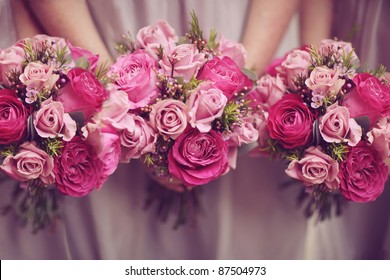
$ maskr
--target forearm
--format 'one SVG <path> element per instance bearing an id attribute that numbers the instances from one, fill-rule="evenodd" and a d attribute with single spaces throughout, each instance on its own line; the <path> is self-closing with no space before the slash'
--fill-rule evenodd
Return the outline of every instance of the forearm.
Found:
<path id="1" fill-rule="evenodd" d="M 25 0 L 13 0 L 11 2 L 14 21 L 18 39 L 20 39 L 28 37 L 32 37 L 37 34 L 43 33 L 43 31 L 29 9 L 28 4 Z"/>
<path id="2" fill-rule="evenodd" d="M 333 0 L 301 0 L 300 17 L 300 27 L 301 31 L 300 36 L 300 40 L 302 44 L 317 44 L 323 39 L 328 39 L 331 35 L 332 12 L 333 4 Z"/>
<path id="3" fill-rule="evenodd" d="M 260 74 L 264 68 L 271 60 L 294 14 L 297 11 L 300 0 L 253 0 L 250 7 L 248 19 L 246 25 L 246 29 L 243 38 L 243 45 L 247 48 L 248 52 L 247 67 Z"/>
<path id="4" fill-rule="evenodd" d="M 32 9 L 47 33 L 53 36 L 57 36 L 69 39 L 72 44 L 85 48 L 100 55 L 101 61 L 111 63 L 112 59 L 97 30 L 94 23 L 87 4 L 85 0 L 69 0 L 65 1 L 43 0 L 37 1 L 29 0 Z"/>

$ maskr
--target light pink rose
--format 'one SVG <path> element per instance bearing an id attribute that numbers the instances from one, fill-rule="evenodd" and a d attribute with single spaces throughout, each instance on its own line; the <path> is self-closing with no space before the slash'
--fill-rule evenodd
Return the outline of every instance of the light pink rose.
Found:
<path id="1" fill-rule="evenodd" d="M 208 82 L 203 82 L 195 89 L 191 92 L 189 92 L 189 96 L 186 103 L 189 109 L 189 122 L 192 127 L 198 128 L 200 132 L 206 132 L 210 131 L 212 122 L 217 118 L 221 117 L 228 100 L 221 90 L 215 87 L 212 83 Z"/>
<path id="2" fill-rule="evenodd" d="M 173 28 L 164 20 L 160 20 L 155 23 L 156 24 L 150 25 L 140 29 L 137 34 L 136 37 L 138 44 L 154 57 L 157 58 L 159 48 L 167 49 L 166 48 L 174 47 L 177 42 L 178 42 L 178 38 Z"/>
<path id="3" fill-rule="evenodd" d="M 221 36 L 218 47 L 217 51 L 219 52 L 219 56 L 222 57 L 226 56 L 231 58 L 232 60 L 236 62 L 237 66 L 241 67 L 241 68 L 245 67 L 246 60 L 248 52 L 242 44 L 228 39 L 223 36 Z"/>
<path id="4" fill-rule="evenodd" d="M 98 54 L 94 55 L 93 53 L 86 49 L 77 46 L 73 46 L 68 40 L 67 42 L 67 47 L 69 48 L 71 55 L 73 61 L 75 62 L 76 66 L 82 67 L 86 63 L 88 64 L 84 66 L 88 66 L 87 69 L 93 72 L 96 68 L 99 60 L 99 56 Z"/>
<path id="5" fill-rule="evenodd" d="M 186 132 L 179 136 L 170 150 L 168 156 L 168 168 L 171 175 L 175 178 L 182 180 L 185 185 L 189 187 L 193 187 L 205 184 L 219 177 L 224 174 L 228 167 L 228 161 L 227 157 L 228 151 L 228 146 L 226 141 L 224 141 L 220 133 L 213 130 L 207 133 L 202 133 L 195 129 L 188 129 Z"/>
<path id="6" fill-rule="evenodd" d="M 127 114 L 127 116 L 121 120 L 121 122 L 113 124 L 113 125 L 117 130 L 119 134 L 122 152 L 120 161 L 127 163 L 132 159 L 136 159 L 147 153 L 155 151 L 155 143 L 158 136 L 156 132 L 148 124 L 142 117 L 132 114 Z"/>
<path id="7" fill-rule="evenodd" d="M 76 132 L 77 127 L 76 123 L 70 116 L 70 115 L 64 112 L 64 107 L 60 102 L 54 101 L 51 98 L 41 103 L 41 107 L 38 111 L 34 113 L 33 123 L 38 135 L 44 138 L 50 138 L 61 137 L 64 141 L 68 141 L 73 138 Z"/>
<path id="8" fill-rule="evenodd" d="M 310 146 L 312 147 L 307 148 L 303 157 L 299 160 L 292 160 L 286 170 L 286 174 L 291 177 L 299 180 L 303 182 L 306 186 L 310 186 L 315 185 L 324 184 L 330 189 L 335 189 L 339 188 L 339 178 L 338 180 L 339 167 L 338 163 L 329 156 L 321 151 L 320 147 Z"/>
<path id="9" fill-rule="evenodd" d="M 317 67 L 312 70 L 308 79 L 306 79 L 305 83 L 307 87 L 316 92 L 316 94 L 320 94 L 324 96 L 333 97 L 337 95 L 345 83 L 345 80 L 339 78 L 339 74 L 340 74 L 338 69 L 330 69 L 325 66 L 320 66 L 322 67 Z"/>
<path id="10" fill-rule="evenodd" d="M 354 77 L 353 81 L 356 85 L 353 90 L 346 94 L 341 105 L 348 107 L 351 117 L 367 116 L 369 117 L 371 126 L 375 124 L 378 119 L 383 115 L 389 115 L 390 109 L 390 84 L 384 84 L 376 77 L 367 73 L 361 73 Z"/>
<path id="11" fill-rule="evenodd" d="M 94 75 L 89 71 L 79 68 L 73 68 L 68 73 L 68 77 L 70 81 L 66 86 L 60 89 L 57 101 L 62 103 L 66 112 L 82 112 L 87 121 L 94 113 L 99 111 L 104 100 L 108 98 L 108 92 Z"/>
<path id="12" fill-rule="evenodd" d="M 128 94 L 128 98 L 130 102 L 130 109 L 136 109 L 145 106 L 154 102 L 158 94 L 156 85 L 157 79 L 155 71 L 156 65 L 155 59 L 142 50 L 138 50 L 133 53 L 125 55 L 117 58 L 116 62 L 112 65 L 108 74 L 113 81 L 117 89 L 125 92 Z"/>
<path id="13" fill-rule="evenodd" d="M 18 153 L 16 155 L 8 156 L 5 158 L 3 163 L 0 168 L 3 172 L 12 178 L 18 181 L 23 182 L 34 179 L 40 179 L 46 184 L 50 184 L 54 183 L 54 175 L 53 173 L 54 161 L 53 157 L 49 156 L 46 152 L 38 148 L 35 143 L 26 142 L 20 145 Z"/>
<path id="14" fill-rule="evenodd" d="M 166 50 L 168 52 L 164 52 L 163 58 L 159 62 L 161 68 L 166 75 L 176 77 L 183 77 L 187 81 L 191 80 L 192 77 L 196 77 L 199 70 L 204 64 L 207 61 L 204 53 L 200 53 L 194 44 L 182 44 Z"/>
<path id="15" fill-rule="evenodd" d="M 127 114 L 131 105 L 126 92 L 113 89 L 110 93 L 109 98 L 103 102 L 101 110 L 94 115 L 94 120 L 97 122 L 101 121 L 102 122 L 110 124 L 111 123 L 115 123 L 121 121 Z"/>
<path id="16" fill-rule="evenodd" d="M 15 45 L 3 50 L 0 50 L 0 81 L 6 84 L 6 85 L 10 85 L 10 84 L 7 77 L 11 70 L 19 72 L 23 71 L 22 70 L 24 58 L 24 50 L 20 47 Z"/>
<path id="17" fill-rule="evenodd" d="M 378 121 L 371 131 L 367 132 L 368 140 L 369 142 L 374 149 L 378 151 L 383 160 L 387 159 L 385 158 L 390 158 L 390 118 L 389 116 L 387 117 L 383 117 L 380 119 Z"/>
<path id="18" fill-rule="evenodd" d="M 104 178 L 103 173 L 104 165 L 98 157 L 96 152 L 92 145 L 83 140 L 78 136 L 74 136 L 70 142 L 64 142 L 64 146 L 60 155 L 55 160 L 54 171 L 58 190 L 65 195 L 80 197 L 88 194 L 94 189 L 100 188 Z"/>
<path id="19" fill-rule="evenodd" d="M 231 136 L 229 140 L 229 145 L 232 146 L 243 146 L 241 145 L 252 143 L 257 141 L 259 136 L 259 134 L 253 124 L 255 118 L 251 117 L 245 117 L 247 118 L 243 118 L 243 122 L 241 126 L 236 126 L 233 130 Z"/>
<path id="20" fill-rule="evenodd" d="M 25 68 L 23 73 L 19 77 L 20 81 L 28 87 L 33 89 L 40 90 L 44 89 L 51 90 L 57 81 L 60 75 L 53 73 L 54 66 L 41 63 L 42 62 L 30 62 Z"/>
<path id="21" fill-rule="evenodd" d="M 49 50 L 53 52 L 60 51 L 64 49 L 69 52 L 65 39 L 58 37 L 49 36 L 44 34 L 38 34 L 31 38 L 26 38 L 21 40 L 17 42 L 17 46 L 18 45 L 23 47 L 26 43 L 27 44 L 31 45 L 34 50 L 41 50 L 45 48 L 49 47 Z"/>
<path id="22" fill-rule="evenodd" d="M 258 111 L 253 114 L 254 120 L 254 126 L 255 128 L 258 132 L 258 138 L 257 140 L 258 146 L 250 152 L 250 155 L 255 156 L 266 156 L 268 155 L 267 151 L 269 147 L 269 145 L 268 141 L 270 137 L 268 127 L 267 128 L 268 120 L 268 112 L 264 112 Z"/>
<path id="23" fill-rule="evenodd" d="M 274 78 L 270 75 L 266 74 L 257 81 L 257 85 L 254 90 L 249 93 L 248 97 L 251 103 L 252 108 L 256 109 L 259 107 L 265 111 L 269 111 L 269 108 L 282 98 L 286 92 L 286 86 L 278 74 Z"/>
<path id="24" fill-rule="evenodd" d="M 319 130 L 322 137 L 326 142 L 331 143 L 336 142 L 334 143 L 348 142 L 348 145 L 352 146 L 356 146 L 360 140 L 362 136 L 362 129 L 352 117 L 351 119 L 348 107 L 340 106 L 336 103 L 328 107 L 325 114 L 319 119 Z"/>
<path id="25" fill-rule="evenodd" d="M 100 126 L 92 123 L 88 123 L 86 127 L 87 133 L 85 133 L 86 137 L 85 141 L 91 145 L 95 150 L 98 157 L 102 163 L 102 168 L 97 189 L 99 189 L 107 178 L 110 175 L 114 173 L 118 165 L 121 154 L 121 150 L 119 137 L 115 129 L 108 125 Z"/>
<path id="26" fill-rule="evenodd" d="M 298 76 L 307 77 L 308 75 L 308 69 L 311 63 L 310 55 L 307 51 L 299 50 L 294 50 L 289 53 L 285 59 L 281 64 L 281 70 L 284 75 L 283 76 L 286 80 L 289 88 L 293 90 L 297 90 L 296 89 L 295 81 Z"/>
<path id="27" fill-rule="evenodd" d="M 152 109 L 149 116 L 150 120 L 150 124 L 154 129 L 162 134 L 165 138 L 169 138 L 175 139 L 184 132 L 187 126 L 188 118 L 188 107 L 182 102 L 177 100 L 168 99 L 155 103 L 157 104 L 152 105 Z"/>
<path id="28" fill-rule="evenodd" d="M 352 65 L 354 68 L 358 68 L 360 66 L 360 62 L 358 57 L 355 52 L 350 42 L 338 41 L 330 39 L 325 39 L 320 42 L 320 46 L 318 51 L 322 54 L 327 55 L 331 52 L 334 54 L 335 58 L 341 61 L 343 57 L 347 57 L 350 56 Z"/>
<path id="29" fill-rule="evenodd" d="M 366 142 L 362 141 L 357 145 L 350 149 L 345 160 L 340 163 L 340 170 L 339 174 L 340 184 L 340 192 L 346 199 L 358 202 L 367 202 L 376 200 L 383 192 L 384 190 L 385 183 L 388 177 L 388 168 L 377 151 L 370 146 L 368 146 Z"/>

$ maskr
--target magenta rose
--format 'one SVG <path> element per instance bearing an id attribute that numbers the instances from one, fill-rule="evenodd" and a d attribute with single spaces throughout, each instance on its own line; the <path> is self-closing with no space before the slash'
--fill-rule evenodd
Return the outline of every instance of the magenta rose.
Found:
<path id="1" fill-rule="evenodd" d="M 259 107 L 265 111 L 269 111 L 269 108 L 282 98 L 285 95 L 286 87 L 279 75 L 277 75 L 274 77 L 268 74 L 263 76 L 257 81 L 257 85 L 254 90 L 249 93 L 248 97 L 251 102 L 251 106 L 256 109 Z"/>
<path id="2" fill-rule="evenodd" d="M 253 87 L 253 82 L 245 75 L 241 71 L 235 62 L 231 58 L 227 57 L 219 58 L 220 57 L 215 57 L 206 63 L 198 75 L 198 79 L 203 80 L 208 80 L 213 82 L 215 86 L 221 90 L 226 96 L 230 100 L 234 98 L 234 94 L 240 92 L 249 90 Z"/>
<path id="3" fill-rule="evenodd" d="M 194 44 L 181 44 L 174 47 L 167 49 L 159 63 L 162 70 L 167 76 L 180 77 L 184 78 L 184 80 L 189 81 L 192 77 L 196 77 L 200 68 L 203 66 L 206 61 L 204 53 L 200 53 Z"/>
<path id="4" fill-rule="evenodd" d="M 183 102 L 176 100 L 171 99 L 167 99 L 156 103 L 153 105 L 149 116 L 150 120 L 150 124 L 154 129 L 162 134 L 165 138 L 169 138 L 175 139 L 184 132 L 187 126 L 188 120 L 188 110 L 187 106 Z"/>
<path id="5" fill-rule="evenodd" d="M 387 84 L 382 84 L 380 80 L 374 76 L 366 73 L 362 73 L 355 76 L 353 81 L 356 85 L 354 89 L 345 96 L 342 105 L 348 107 L 351 117 L 368 116 L 372 126 L 380 118 L 381 114 L 389 114 L 390 108 L 390 86 Z"/>
<path id="6" fill-rule="evenodd" d="M 303 182 L 306 186 L 310 186 L 315 185 L 324 184 L 330 189 L 335 189 L 339 188 L 339 181 L 338 176 L 339 170 L 339 166 L 337 162 L 329 156 L 327 154 L 323 153 L 320 147 L 312 146 L 305 150 L 304 156 L 299 160 L 292 160 L 286 170 L 286 174 L 291 177 L 299 180 Z"/>
<path id="7" fill-rule="evenodd" d="M 279 141 L 284 148 L 289 149 L 293 149 L 308 144 L 312 134 L 314 117 L 299 95 L 293 94 L 288 94 L 270 108 L 268 120 L 268 127 L 271 138 Z"/>
<path id="8" fill-rule="evenodd" d="M 242 68 L 245 67 L 246 59 L 247 55 L 247 51 L 243 45 L 234 41 L 228 39 L 223 36 L 222 36 L 219 42 L 217 51 L 219 52 L 219 56 L 222 57 L 226 56 L 232 58 L 230 59 L 234 60 L 237 65 L 237 66 Z"/>
<path id="9" fill-rule="evenodd" d="M 44 138 L 50 138 L 61 137 L 65 141 L 71 140 L 76 133 L 77 126 L 75 121 L 70 117 L 70 115 L 64 112 L 64 107 L 60 102 L 54 101 L 51 98 L 41 103 L 41 107 L 38 111 L 34 113 L 33 123 L 38 135 Z"/>
<path id="10" fill-rule="evenodd" d="M 129 114 L 119 122 L 112 125 L 117 129 L 120 138 L 121 148 L 122 152 L 120 161 L 127 163 L 132 159 L 136 159 L 149 152 L 154 152 L 155 148 L 155 144 L 158 135 L 156 133 L 148 124 L 142 117 L 133 114 Z"/>
<path id="11" fill-rule="evenodd" d="M 14 71 L 21 72 L 22 70 L 24 58 L 24 51 L 21 47 L 17 46 L 13 46 L 3 50 L 0 50 L 0 81 L 6 84 L 7 85 L 9 85 L 8 76 L 10 72 L 10 71 Z"/>
<path id="12" fill-rule="evenodd" d="M 174 29 L 164 20 L 158 20 L 155 24 L 141 28 L 138 32 L 136 36 L 137 41 L 141 48 L 143 48 L 150 54 L 157 59 L 158 50 L 161 48 L 165 49 L 170 47 L 174 47 L 178 39 L 177 35 L 175 33 Z"/>
<path id="13" fill-rule="evenodd" d="M 296 49 L 289 53 L 281 64 L 281 71 L 284 75 L 282 76 L 286 79 L 288 87 L 293 90 L 297 90 L 296 89 L 295 81 L 298 76 L 307 77 L 308 73 L 308 69 L 311 64 L 311 59 L 310 55 L 307 51 Z"/>
<path id="14" fill-rule="evenodd" d="M 57 100 L 63 104 L 65 113 L 81 111 L 86 119 L 88 119 L 101 108 L 103 101 L 108 97 L 108 93 L 103 86 L 92 73 L 81 68 L 73 68 L 68 73 L 68 77 L 70 81 L 64 88 L 60 89 Z"/>
<path id="15" fill-rule="evenodd" d="M 209 82 L 203 82 L 195 89 L 191 92 L 189 92 L 189 96 L 186 103 L 189 109 L 189 113 L 188 114 L 190 119 L 189 121 L 192 127 L 198 128 L 200 132 L 206 132 L 210 131 L 212 122 L 217 118 L 221 117 L 223 113 L 227 100 L 226 96 L 217 88 Z"/>
<path id="16" fill-rule="evenodd" d="M 18 181 L 23 182 L 29 180 L 36 179 L 40 178 L 45 184 L 49 184 L 54 183 L 54 176 L 53 172 L 54 162 L 53 158 L 44 151 L 38 148 L 35 143 L 26 142 L 20 145 L 17 155 L 8 156 L 5 158 L 3 163 L 0 168 L 3 172 L 12 178 Z"/>
<path id="17" fill-rule="evenodd" d="M 27 121 L 29 116 L 27 111 L 25 107 L 21 101 L 9 90 L 0 90 L 0 145 L 5 145 L 20 141 L 26 134 L 27 128 Z"/>
<path id="18" fill-rule="evenodd" d="M 31 62 L 24 68 L 24 72 L 19 76 L 20 81 L 28 87 L 33 89 L 40 90 L 44 89 L 51 90 L 57 81 L 60 75 L 53 73 L 54 67 L 53 65 L 44 64 L 40 62 Z"/>
<path id="19" fill-rule="evenodd" d="M 182 180 L 186 186 L 191 187 L 202 185 L 220 177 L 228 169 L 228 161 L 227 157 L 228 151 L 228 147 L 227 142 L 223 140 L 222 135 L 218 132 L 212 130 L 208 133 L 202 133 L 195 129 L 190 129 L 177 138 L 168 155 L 168 168 L 171 175 L 175 178 Z"/>
<path id="20" fill-rule="evenodd" d="M 357 202 L 367 202 L 376 200 L 380 196 L 384 189 L 384 185 L 387 179 L 388 173 L 388 169 L 378 152 L 364 142 L 360 142 L 357 146 L 351 148 L 348 153 L 346 160 L 340 163 L 340 170 L 339 174 L 340 182 L 340 191 L 345 198 Z"/>
<path id="21" fill-rule="evenodd" d="M 336 142 L 334 143 L 348 142 L 348 145 L 353 146 L 357 145 L 360 140 L 362 136 L 362 129 L 355 120 L 351 118 L 347 107 L 340 106 L 336 103 L 330 106 L 326 109 L 326 113 L 319 119 L 319 130 L 322 137 L 326 142 L 331 143 Z"/>
<path id="22" fill-rule="evenodd" d="M 130 104 L 130 109 L 134 109 L 143 107 L 154 102 L 158 94 L 156 85 L 157 79 L 155 71 L 156 63 L 152 57 L 143 50 L 138 50 L 133 53 L 125 55 L 117 58 L 116 62 L 112 65 L 108 74 L 112 79 L 117 90 L 121 90 L 127 93 Z"/>
<path id="23" fill-rule="evenodd" d="M 84 141 L 80 137 L 76 136 L 69 142 L 64 142 L 64 146 L 60 155 L 56 158 L 55 162 L 54 171 L 58 190 L 65 195 L 80 197 L 88 194 L 94 189 L 98 189 L 100 186 L 103 169 L 103 165 L 98 156 L 95 150 L 91 145 Z"/>

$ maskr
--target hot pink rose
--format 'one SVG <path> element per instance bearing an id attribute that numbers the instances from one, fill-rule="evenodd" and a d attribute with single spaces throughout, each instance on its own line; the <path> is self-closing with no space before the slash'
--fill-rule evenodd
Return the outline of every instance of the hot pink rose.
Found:
<path id="1" fill-rule="evenodd" d="M 234 41 L 228 39 L 223 36 L 222 36 L 219 42 L 218 47 L 219 56 L 222 57 L 226 56 L 232 58 L 230 59 L 234 60 L 237 65 L 238 66 L 242 68 L 245 67 L 246 59 L 247 55 L 247 51 L 243 45 Z"/>
<path id="2" fill-rule="evenodd" d="M 340 182 L 340 191 L 345 198 L 357 202 L 363 202 L 374 201 L 383 192 L 385 183 L 388 175 L 388 170 L 377 151 L 376 151 L 364 142 L 360 142 L 358 145 L 350 149 L 346 160 L 340 163 L 340 170 L 339 174 Z"/>
<path id="3" fill-rule="evenodd" d="M 44 138 L 50 138 L 61 137 L 65 141 L 69 141 L 75 135 L 77 127 L 76 122 L 71 118 L 69 114 L 64 113 L 64 107 L 60 102 L 54 101 L 51 98 L 41 103 L 41 107 L 38 111 L 34 113 L 33 123 L 38 135 Z"/>
<path id="4" fill-rule="evenodd" d="M 307 77 L 308 73 L 308 69 L 311 63 L 310 54 L 306 51 L 301 50 L 297 49 L 289 53 L 285 59 L 281 64 L 281 70 L 287 82 L 288 88 L 293 89 L 291 90 L 296 90 L 295 81 L 298 76 Z"/>
<path id="5" fill-rule="evenodd" d="M 330 189 L 335 189 L 339 188 L 339 180 L 338 175 L 339 171 L 339 167 L 338 163 L 329 156 L 321 151 L 320 147 L 312 146 L 305 150 L 304 156 L 299 160 L 292 160 L 286 170 L 286 174 L 291 177 L 299 180 L 303 182 L 306 186 L 310 186 L 315 185 L 324 184 Z"/>
<path id="6" fill-rule="evenodd" d="M 79 197 L 84 196 L 91 192 L 92 190 L 100 187 L 102 173 L 103 171 L 103 165 L 92 146 L 76 135 L 70 142 L 64 142 L 64 147 L 60 155 L 56 158 L 55 163 L 54 171 L 58 189 L 62 194 Z"/>
<path id="7" fill-rule="evenodd" d="M 390 118 L 389 116 L 387 117 L 382 117 L 376 124 L 373 128 L 372 130 L 367 133 L 369 143 L 371 143 L 373 148 L 378 151 L 379 154 L 382 158 L 384 161 L 386 158 L 390 158 Z"/>
<path id="8" fill-rule="evenodd" d="M 269 112 L 269 108 L 282 98 L 285 94 L 286 90 L 286 87 L 279 75 L 276 75 L 276 77 L 273 77 L 267 74 L 263 76 L 257 81 L 257 85 L 253 91 L 251 91 L 248 97 L 251 102 L 251 106 L 254 108 L 260 107 L 262 109 Z"/>
<path id="9" fill-rule="evenodd" d="M 138 50 L 133 53 L 119 57 L 111 67 L 108 75 L 112 78 L 117 89 L 125 92 L 128 94 L 128 98 L 130 102 L 130 109 L 134 109 L 143 107 L 154 102 L 158 92 L 156 86 L 157 79 L 155 71 L 156 63 L 152 57 L 143 50 Z"/>
<path id="10" fill-rule="evenodd" d="M 191 80 L 192 77 L 196 77 L 200 68 L 203 66 L 206 61 L 204 53 L 200 53 L 194 44 L 181 44 L 167 50 L 164 54 L 162 58 L 159 63 L 162 70 L 166 75 L 176 77 L 183 77 L 187 81 Z"/>
<path id="11" fill-rule="evenodd" d="M 44 151 L 38 148 L 35 143 L 26 142 L 20 145 L 18 153 L 16 155 L 8 156 L 5 158 L 3 163 L 0 168 L 3 172 L 15 180 L 23 182 L 29 180 L 36 179 L 40 178 L 45 184 L 49 184 L 54 183 L 54 176 L 53 172 L 54 162 L 53 158 Z"/>
<path id="12" fill-rule="evenodd" d="M 127 163 L 132 159 L 136 159 L 149 152 L 154 152 L 155 148 L 155 144 L 158 135 L 156 133 L 147 123 L 142 117 L 133 114 L 129 114 L 119 122 L 112 125 L 118 130 L 120 138 L 121 147 L 122 151 L 120 161 Z"/>
<path id="13" fill-rule="evenodd" d="M 156 103 L 153 105 L 149 116 L 150 120 L 150 124 L 154 129 L 162 134 L 165 138 L 169 138 L 175 139 L 184 132 L 187 126 L 188 118 L 188 109 L 186 105 L 182 102 L 177 100 L 167 99 Z"/>
<path id="14" fill-rule="evenodd" d="M 223 113 L 225 105 L 227 104 L 227 99 L 225 95 L 217 88 L 209 82 L 202 82 L 196 89 L 189 93 L 189 96 L 186 103 L 189 109 L 189 122 L 193 128 L 198 128 L 200 132 L 206 132 L 210 131 L 212 122 L 217 118 L 221 117 Z"/>
<path id="15" fill-rule="evenodd" d="M 104 100 L 108 98 L 108 93 L 103 86 L 92 73 L 81 68 L 73 68 L 68 73 L 68 77 L 70 81 L 64 88 L 60 89 L 57 101 L 62 103 L 66 112 L 75 112 L 79 111 L 83 112 L 85 119 L 89 119 L 92 115 L 100 109 Z"/>
<path id="16" fill-rule="evenodd" d="M 270 108 L 269 112 L 268 125 L 269 132 L 271 137 L 279 141 L 284 148 L 291 149 L 306 145 L 310 140 L 312 133 L 314 117 L 299 95 L 293 94 L 288 94 Z"/>
<path id="17" fill-rule="evenodd" d="M 360 140 L 362 136 L 362 129 L 355 120 L 351 118 L 347 107 L 340 106 L 336 103 L 328 107 L 325 114 L 319 120 L 319 130 L 322 137 L 326 142 L 331 143 L 335 142 L 336 143 L 347 142 L 351 146 L 356 146 Z"/>
<path id="18" fill-rule="evenodd" d="M 23 138 L 26 134 L 27 127 L 28 113 L 22 102 L 14 95 L 12 91 L 8 90 L 0 90 L 0 145 L 5 145 L 17 142 Z"/>
<path id="19" fill-rule="evenodd" d="M 345 82 L 345 80 L 339 78 L 339 74 L 340 74 L 338 69 L 330 69 L 324 65 L 320 67 L 315 67 L 310 74 L 309 78 L 305 82 L 306 86 L 318 94 L 325 96 L 335 96 L 338 94 Z"/>
<path id="20" fill-rule="evenodd" d="M 20 81 L 28 87 L 33 89 L 40 90 L 44 89 L 51 90 L 57 81 L 60 75 L 53 73 L 54 67 L 53 65 L 49 65 L 38 62 L 31 62 L 24 68 L 24 72 L 19 76 Z"/>
<path id="21" fill-rule="evenodd" d="M 99 56 L 98 54 L 94 55 L 93 53 L 86 49 L 80 47 L 74 46 L 73 46 L 68 40 L 67 45 L 71 53 L 72 60 L 79 66 L 87 66 L 87 67 L 91 72 L 95 71 L 96 68 L 99 60 Z"/>
<path id="22" fill-rule="evenodd" d="M 218 57 L 214 57 L 214 58 L 205 64 L 202 70 L 198 75 L 198 79 L 203 80 L 208 80 L 213 81 L 215 86 L 221 90 L 226 96 L 230 100 L 234 98 L 234 94 L 239 92 L 246 91 L 252 89 L 253 83 L 248 77 L 244 75 L 236 64 L 231 58 L 227 57 L 223 57 L 222 59 Z"/>
<path id="23" fill-rule="evenodd" d="M 228 167 L 228 159 L 227 161 L 228 147 L 227 142 L 223 140 L 221 134 L 212 130 L 208 133 L 202 133 L 195 129 L 189 129 L 176 139 L 175 143 L 170 150 L 168 156 L 168 169 L 172 176 L 183 181 L 186 186 L 191 187 L 205 184 L 221 176 L 225 172 Z"/>
<path id="24" fill-rule="evenodd" d="M 0 50 L 0 81 L 6 84 L 6 85 L 10 85 L 8 80 L 7 77 L 11 70 L 16 71 L 21 73 L 24 59 L 24 52 L 22 48 L 18 46 L 13 46 L 3 50 Z"/>
<path id="25" fill-rule="evenodd" d="M 173 28 L 164 20 L 159 20 L 154 24 L 143 28 L 139 30 L 136 36 L 137 41 L 140 46 L 145 49 L 148 53 L 157 58 L 159 48 L 165 49 L 170 47 L 174 47 L 178 40 L 178 38 Z"/>
<path id="26" fill-rule="evenodd" d="M 243 146 L 241 145 L 252 143 L 257 141 L 259 136 L 259 134 L 253 124 L 254 122 L 254 118 L 252 117 L 245 117 L 247 118 L 243 118 L 243 122 L 241 126 L 236 126 L 232 132 L 231 136 L 229 140 L 229 145 L 232 146 Z"/>
<path id="27" fill-rule="evenodd" d="M 356 86 L 353 90 L 346 95 L 343 101 L 342 105 L 348 107 L 351 117 L 368 116 L 370 119 L 372 125 L 378 120 L 381 114 L 389 114 L 390 110 L 390 85 L 386 84 L 382 84 L 380 80 L 374 76 L 366 73 L 362 73 L 355 76 L 353 80 Z"/>

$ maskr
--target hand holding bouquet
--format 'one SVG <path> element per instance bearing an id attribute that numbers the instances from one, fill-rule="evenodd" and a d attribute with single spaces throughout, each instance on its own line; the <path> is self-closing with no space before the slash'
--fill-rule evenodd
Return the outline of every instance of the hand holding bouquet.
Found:
<path id="1" fill-rule="evenodd" d="M 306 187 L 306 192 L 312 195 L 306 210 L 309 216 L 318 210 L 320 219 L 329 218 L 333 202 L 340 203 L 339 195 L 350 201 L 361 202 L 375 201 L 383 191 L 389 172 L 383 160 L 390 158 L 390 88 L 389 81 L 385 79 L 385 68 L 380 66 L 376 71 L 358 73 L 359 60 L 350 43 L 324 39 L 318 49 L 312 46 L 294 50 L 268 69 L 269 73 L 259 79 L 257 87 L 249 96 L 254 100 L 251 104 L 257 111 L 259 138 L 259 146 L 254 153 L 280 156 L 288 160 L 289 164 L 286 170 L 287 175 L 302 182 Z"/>
<path id="2" fill-rule="evenodd" d="M 13 208 L 22 215 L 24 220 L 32 219 L 34 231 L 49 225 L 53 216 L 57 210 L 57 189 L 61 194 L 79 197 L 101 187 L 106 178 L 116 169 L 117 161 L 108 163 L 105 159 L 104 151 L 83 132 L 94 114 L 101 110 L 102 103 L 108 98 L 108 93 L 100 82 L 101 74 L 95 75 L 99 56 L 92 55 L 89 51 L 73 46 L 63 39 L 44 35 L 37 36 L 19 41 L 7 49 L 0 50 L 0 167 L 2 173 L 18 182 L 18 187 L 15 192 L 15 199 L 7 209 Z"/>

